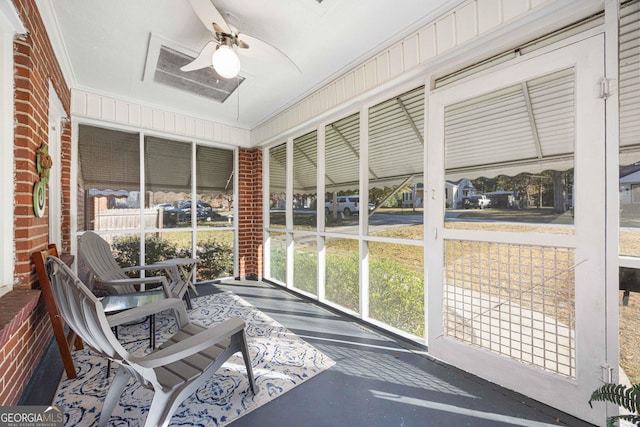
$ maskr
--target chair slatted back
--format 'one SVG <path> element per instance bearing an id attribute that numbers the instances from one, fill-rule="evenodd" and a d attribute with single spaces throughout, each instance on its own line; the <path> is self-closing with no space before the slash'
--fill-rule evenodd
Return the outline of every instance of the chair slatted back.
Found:
<path id="1" fill-rule="evenodd" d="M 110 245 L 97 234 L 91 231 L 87 231 L 82 236 L 80 240 L 80 254 L 83 260 L 99 282 L 129 278 L 123 270 L 118 264 L 113 256 Z M 130 285 L 119 286 L 119 292 L 126 293 L 136 292 L 135 286 Z"/>
<path id="2" fill-rule="evenodd" d="M 57 248 L 55 244 L 49 244 L 47 249 L 39 251 L 33 252 L 32 256 L 38 277 L 39 284 L 42 291 L 43 299 L 49 315 L 54 335 L 63 363 L 68 378 L 75 378 L 77 375 L 71 352 L 72 348 L 82 349 L 83 345 L 81 340 L 73 329 L 69 328 L 68 333 L 65 329 L 65 324 L 63 318 L 61 317 L 53 295 L 50 282 L 46 272 L 45 264 L 45 260 L 50 257 L 59 257 Z"/>
<path id="3" fill-rule="evenodd" d="M 99 354 L 118 360 L 126 358 L 127 353 L 115 337 L 109 325 L 101 303 L 97 298 L 75 275 L 62 261 L 54 257 L 48 257 L 46 261 L 46 267 L 56 304 L 61 315 L 67 323 L 83 340 L 92 350 Z"/>

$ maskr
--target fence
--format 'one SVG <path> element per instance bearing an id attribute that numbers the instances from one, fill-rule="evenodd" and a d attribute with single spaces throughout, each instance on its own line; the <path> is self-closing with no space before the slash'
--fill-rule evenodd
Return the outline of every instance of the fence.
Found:
<path id="1" fill-rule="evenodd" d="M 141 217 L 139 209 L 106 209 L 108 210 L 97 210 L 94 227 L 95 230 L 114 230 L 139 229 Z M 144 227 L 148 229 L 153 228 L 163 228 L 161 210 L 156 208 L 144 209 Z"/>

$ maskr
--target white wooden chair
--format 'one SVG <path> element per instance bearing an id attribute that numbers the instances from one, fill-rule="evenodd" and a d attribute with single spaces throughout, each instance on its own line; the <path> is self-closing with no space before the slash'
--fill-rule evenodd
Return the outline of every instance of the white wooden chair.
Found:
<path id="1" fill-rule="evenodd" d="M 184 305 L 179 299 L 172 298 L 161 301 L 175 310 L 179 331 L 155 351 L 145 355 L 130 354 L 117 340 L 97 298 L 75 275 L 65 264 L 55 257 L 49 257 L 45 262 L 56 304 L 63 318 L 93 351 L 119 364 L 119 369 L 106 396 L 98 426 L 105 427 L 130 377 L 133 377 L 145 387 L 155 391 L 144 427 L 167 426 L 179 405 L 207 381 L 227 359 L 238 351 L 242 352 L 251 390 L 256 393 L 256 388 L 244 330 L 245 322 L 238 318 L 233 318 L 211 328 L 206 328 L 189 322 Z M 141 318 L 141 311 L 150 315 L 156 302 L 120 313 L 120 321 L 130 318 Z"/>
<path id="2" fill-rule="evenodd" d="M 125 273 L 129 271 L 154 270 L 164 270 L 164 267 L 142 266 L 138 266 L 122 268 L 118 264 L 113 256 L 110 245 L 96 233 L 91 231 L 87 231 L 81 236 L 79 252 L 86 266 L 95 277 L 95 285 L 108 288 L 111 293 L 119 294 L 126 293 L 134 293 L 140 291 L 140 285 L 145 285 L 145 287 L 153 287 L 162 286 L 168 298 L 174 296 L 180 298 L 184 295 L 177 295 L 173 294 L 169 286 L 166 276 L 156 276 L 140 278 L 131 278 Z"/>

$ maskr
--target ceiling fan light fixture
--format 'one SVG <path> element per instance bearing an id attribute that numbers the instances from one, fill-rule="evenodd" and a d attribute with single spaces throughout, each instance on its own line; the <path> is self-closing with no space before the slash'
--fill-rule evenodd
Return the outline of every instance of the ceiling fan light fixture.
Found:
<path id="1" fill-rule="evenodd" d="M 224 44 L 219 46 L 213 55 L 212 60 L 212 64 L 215 70 L 221 77 L 229 79 L 235 77 L 239 74 L 241 66 L 240 61 L 237 55 L 230 46 Z"/>

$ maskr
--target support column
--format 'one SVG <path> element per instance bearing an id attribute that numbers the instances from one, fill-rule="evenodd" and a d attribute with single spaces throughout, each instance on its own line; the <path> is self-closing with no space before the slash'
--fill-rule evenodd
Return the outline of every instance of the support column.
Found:
<path id="1" fill-rule="evenodd" d="M 239 153 L 238 187 L 238 243 L 239 277 L 243 279 L 262 280 L 263 221 L 262 196 L 262 148 L 240 148 Z"/>

